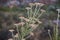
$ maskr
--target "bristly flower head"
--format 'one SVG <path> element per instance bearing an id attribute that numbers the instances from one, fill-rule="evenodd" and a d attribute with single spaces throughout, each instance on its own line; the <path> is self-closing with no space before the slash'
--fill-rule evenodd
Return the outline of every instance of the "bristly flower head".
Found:
<path id="1" fill-rule="evenodd" d="M 30 10 L 31 8 L 30 7 L 26 7 L 25 9 Z"/>
<path id="2" fill-rule="evenodd" d="M 24 40 L 26 39 L 21 39 Z"/>
<path id="3" fill-rule="evenodd" d="M 16 26 L 20 25 L 20 23 L 15 23 L 17 24 L 13 24 Z"/>
<path id="4" fill-rule="evenodd" d="M 11 5 L 10 4 L 9 8 L 13 8 L 15 6 Z"/>
<path id="5" fill-rule="evenodd" d="M 32 29 L 35 29 L 39 26 L 36 24 L 30 24 L 30 25 Z"/>
<path id="6" fill-rule="evenodd" d="M 37 5 L 38 7 L 38 5 L 42 7 L 42 6 L 46 5 L 42 3 L 35 3 L 35 5 Z"/>
<path id="7" fill-rule="evenodd" d="M 36 4 L 32 3 L 29 3 L 29 6 L 34 6 Z"/>
<path id="8" fill-rule="evenodd" d="M 23 16 L 18 17 L 21 19 L 22 19 L 26 18 Z"/>
<path id="9" fill-rule="evenodd" d="M 14 40 L 11 38 L 7 39 L 10 40 Z"/>
<path id="10" fill-rule="evenodd" d="M 26 23 L 22 22 L 19 24 L 23 26 L 23 25 Z"/>
<path id="11" fill-rule="evenodd" d="M 14 37 L 18 38 L 18 32 Z"/>
<path id="12" fill-rule="evenodd" d="M 8 31 L 12 32 L 15 30 L 11 29 Z"/>
<path id="13" fill-rule="evenodd" d="M 60 14 L 60 9 L 58 9 L 57 10 Z"/>
<path id="14" fill-rule="evenodd" d="M 20 26 L 26 24 L 23 22 L 21 22 L 13 25 L 17 26 Z"/>
<path id="15" fill-rule="evenodd" d="M 50 29 L 48 29 L 48 32 L 50 32 Z"/>
<path id="16" fill-rule="evenodd" d="M 30 35 L 34 36 L 34 33 L 32 32 L 30 32 Z"/>
<path id="17" fill-rule="evenodd" d="M 31 21 L 29 19 L 25 18 L 23 19 L 27 22 Z"/>
<path id="18" fill-rule="evenodd" d="M 43 9 L 39 10 L 42 12 L 47 12 Z"/>

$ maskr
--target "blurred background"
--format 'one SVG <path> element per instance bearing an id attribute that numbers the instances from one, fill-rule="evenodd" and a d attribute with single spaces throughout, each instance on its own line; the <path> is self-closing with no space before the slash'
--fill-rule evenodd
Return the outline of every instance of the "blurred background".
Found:
<path id="1" fill-rule="evenodd" d="M 48 39 L 48 36 L 46 36 L 46 35 L 48 35 L 47 32 L 48 29 L 52 29 L 52 30 L 50 30 L 52 33 L 53 34 L 53 32 L 52 32 L 53 31 L 53 26 L 55 26 L 57 22 L 58 11 L 56 11 L 56 9 L 60 9 L 60 0 L 0 0 L 0 40 L 7 40 L 12 37 L 11 36 L 8 36 L 8 35 L 13 35 L 8 31 L 9 29 L 14 29 L 15 31 L 14 32 L 15 35 L 18 32 L 16 31 L 15 25 L 14 25 L 15 23 L 19 23 L 21 20 L 18 18 L 23 15 L 24 17 L 27 17 L 27 15 L 26 15 L 26 9 L 24 8 L 29 7 L 29 3 L 42 3 L 45 4 L 45 6 L 41 7 L 41 9 L 43 9 L 46 10 L 46 14 L 44 14 L 39 18 L 40 19 L 40 21 L 44 22 L 41 25 L 39 25 L 39 27 L 36 28 L 35 30 L 33 30 L 33 33 L 35 33 L 35 36 L 37 35 L 37 36 L 41 34 L 39 32 L 40 32 L 40 29 L 43 33 L 42 33 L 42 38 L 40 38 L 40 36 L 39 37 L 37 37 L 38 39 L 35 39 L 36 37 L 29 37 L 29 38 L 27 38 L 27 40 L 50 40 L 50 39 Z M 60 31 L 60 18 L 59 19 L 58 25 L 59 27 L 58 27 L 59 28 L 58 31 Z M 58 40 L 60 40 L 60 32 L 58 32 L 59 33 L 59 37 Z M 26 37 L 31 34 L 26 35 L 24 37 Z M 44 34 L 44 31 L 46 34 Z M 42 30 L 43 28 L 44 30 Z M 46 37 L 46 39 L 44 37 Z M 31 5 L 33 5 L 31 4 Z M 7 34 L 9 34 L 7 35 Z M 45 28 L 45 29 L 44 28 Z M 21 34 L 22 35 L 22 34 Z M 44 36 L 45 35 L 45 36 Z M 40 39 L 39 38 L 40 38 Z M 44 39 L 43 39 L 44 38 Z"/>

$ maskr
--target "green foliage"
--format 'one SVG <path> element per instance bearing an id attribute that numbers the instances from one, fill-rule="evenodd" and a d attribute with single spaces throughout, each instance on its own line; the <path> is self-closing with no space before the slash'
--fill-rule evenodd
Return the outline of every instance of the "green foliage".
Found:
<path id="1" fill-rule="evenodd" d="M 10 12 L 15 11 L 13 12 L 17 11 L 21 12 L 25 11 L 24 6 L 23 8 L 19 7 L 7 8 L 9 7 L 2 7 L 1 6 L 0 11 L 6 12 Z"/>

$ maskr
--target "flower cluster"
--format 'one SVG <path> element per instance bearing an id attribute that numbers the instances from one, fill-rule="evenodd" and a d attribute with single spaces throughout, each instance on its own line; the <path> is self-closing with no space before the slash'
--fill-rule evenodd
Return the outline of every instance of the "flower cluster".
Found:
<path id="1" fill-rule="evenodd" d="M 29 3 L 30 6 L 36 6 L 34 5 L 40 6 L 41 6 L 41 7 L 45 5 L 46 4 L 40 3 Z"/>
<path id="2" fill-rule="evenodd" d="M 27 22 L 31 21 L 30 20 L 24 17 L 18 17 L 21 19 L 26 21 Z"/>
<path id="3" fill-rule="evenodd" d="M 42 12 L 47 12 L 43 9 L 39 10 Z"/>
<path id="4" fill-rule="evenodd" d="M 17 35 L 14 35 L 15 38 L 18 38 L 18 33 L 15 34 Z"/>
<path id="5" fill-rule="evenodd" d="M 13 25 L 18 26 L 21 25 L 19 26 L 26 24 L 23 22 L 21 22 Z"/>
<path id="6" fill-rule="evenodd" d="M 7 39 L 10 40 L 14 40 L 11 38 Z"/>
<path id="7" fill-rule="evenodd" d="M 29 6 L 34 6 L 36 4 L 32 3 L 29 3 Z"/>
<path id="8" fill-rule="evenodd" d="M 57 10 L 60 14 L 60 9 L 58 9 Z"/>
<path id="9" fill-rule="evenodd" d="M 37 28 L 39 26 L 36 24 L 29 24 L 30 26 L 33 30 Z"/>
<path id="10" fill-rule="evenodd" d="M 26 7 L 25 9 L 30 10 L 31 8 L 30 7 Z"/>

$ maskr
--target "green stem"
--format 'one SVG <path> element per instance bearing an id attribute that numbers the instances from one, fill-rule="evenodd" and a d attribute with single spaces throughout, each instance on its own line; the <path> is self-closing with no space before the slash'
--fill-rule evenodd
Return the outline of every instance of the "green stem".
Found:
<path id="1" fill-rule="evenodd" d="M 32 12 L 33 14 L 32 9 L 33 5 L 32 7 L 31 5 L 30 16 L 31 18 L 32 16 Z"/>
<path id="2" fill-rule="evenodd" d="M 13 32 L 12 33 L 13 40 L 15 40 Z"/>
<path id="3" fill-rule="evenodd" d="M 23 35 L 24 31 L 23 33 L 24 28 L 23 30 L 23 24 L 21 27 L 21 40 L 23 39 Z M 22 22 L 23 22 L 22 18 L 21 21 Z"/>
<path id="4" fill-rule="evenodd" d="M 57 21 L 56 30 L 56 40 L 58 40 L 58 30 L 59 18 L 59 11 L 58 13 Z"/>
<path id="5" fill-rule="evenodd" d="M 42 16 L 43 12 L 40 14 L 39 14 L 37 18 L 38 18 Z"/>
<path id="6" fill-rule="evenodd" d="M 27 10 L 28 18 L 30 17 L 29 14 L 29 10 Z"/>
<path id="7" fill-rule="evenodd" d="M 51 40 L 52 40 L 52 38 L 50 32 L 48 32 L 50 39 Z"/>
<path id="8" fill-rule="evenodd" d="M 17 27 L 18 36 L 18 40 L 19 40 L 19 35 L 20 37 L 19 33 L 19 30 L 17 25 L 16 27 Z"/>
<path id="9" fill-rule="evenodd" d="M 38 8 L 37 4 L 34 12 L 33 15 L 33 17 L 35 17 L 37 10 L 37 6 Z"/>
<path id="10" fill-rule="evenodd" d="M 38 14 L 39 12 L 41 7 L 39 5 L 39 8 L 36 12 L 35 16 L 40 15 Z"/>

